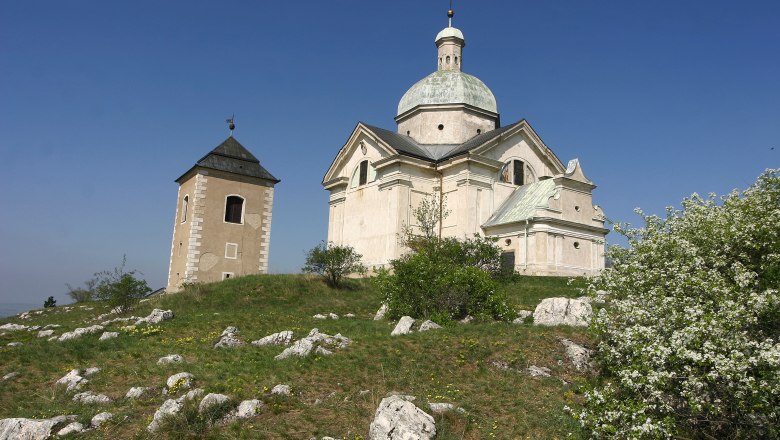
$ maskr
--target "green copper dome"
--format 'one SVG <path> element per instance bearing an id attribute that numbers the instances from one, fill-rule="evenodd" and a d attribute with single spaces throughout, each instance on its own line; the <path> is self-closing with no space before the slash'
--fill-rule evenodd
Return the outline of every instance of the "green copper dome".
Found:
<path id="1" fill-rule="evenodd" d="M 420 105 L 453 104 L 467 104 L 494 113 L 498 113 L 496 99 L 488 87 L 479 79 L 471 75 L 455 70 L 439 70 L 427 76 L 412 86 L 403 96 L 398 105 L 398 116 Z"/>

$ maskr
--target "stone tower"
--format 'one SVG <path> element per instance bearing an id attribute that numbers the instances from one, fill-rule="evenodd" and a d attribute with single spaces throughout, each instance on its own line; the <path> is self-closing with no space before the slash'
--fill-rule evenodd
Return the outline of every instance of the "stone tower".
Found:
<path id="1" fill-rule="evenodd" d="M 191 168 L 175 181 L 179 184 L 167 286 L 167 292 L 179 291 L 183 282 L 211 282 L 242 275 L 267 273 L 269 252 L 274 185 L 280 181 L 263 168 L 257 159 L 231 135 L 223 142 L 202 158 Z"/>

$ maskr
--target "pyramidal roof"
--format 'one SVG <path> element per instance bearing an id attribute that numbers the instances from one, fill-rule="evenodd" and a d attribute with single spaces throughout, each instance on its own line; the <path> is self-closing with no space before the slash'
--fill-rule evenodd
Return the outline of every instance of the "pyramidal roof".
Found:
<path id="1" fill-rule="evenodd" d="M 259 160 L 232 136 L 230 136 L 210 152 L 203 157 L 189 170 L 177 179 L 177 183 L 195 167 L 200 167 L 222 171 L 230 173 L 263 179 L 277 183 L 281 181 L 272 175 L 259 163 Z"/>

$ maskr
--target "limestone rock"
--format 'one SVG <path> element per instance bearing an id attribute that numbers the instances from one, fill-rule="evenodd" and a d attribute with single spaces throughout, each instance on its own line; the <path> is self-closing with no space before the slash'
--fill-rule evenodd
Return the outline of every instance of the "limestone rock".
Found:
<path id="1" fill-rule="evenodd" d="M 95 428 L 97 428 L 106 422 L 112 419 L 113 418 L 113 414 L 109 412 L 101 412 L 93 417 L 91 420 L 91 426 Z"/>
<path id="2" fill-rule="evenodd" d="M 242 401 L 239 405 L 235 413 L 235 417 L 242 419 L 253 417 L 258 414 L 262 406 L 262 402 L 256 399 Z"/>
<path id="3" fill-rule="evenodd" d="M 139 325 L 143 323 L 156 324 L 166 320 L 170 320 L 174 317 L 174 313 L 170 310 L 154 309 L 147 317 L 139 319 L 135 322 L 135 325 Z"/>
<path id="4" fill-rule="evenodd" d="M 413 325 L 415 321 L 413 317 L 407 316 L 403 316 L 398 322 L 393 331 L 391 332 L 391 336 L 402 335 L 410 333 Z"/>
<path id="5" fill-rule="evenodd" d="M 425 320 L 420 326 L 418 330 L 418 332 L 423 332 L 436 329 L 441 329 L 442 327 L 434 322 L 430 320 Z"/>
<path id="6" fill-rule="evenodd" d="M 322 314 L 317 314 L 313 316 L 313 319 L 324 320 L 328 317 Z"/>
<path id="7" fill-rule="evenodd" d="M 468 324 L 474 321 L 475 318 L 473 316 L 469 315 L 466 316 L 466 317 L 459 321 L 462 324 Z"/>
<path id="8" fill-rule="evenodd" d="M 75 394 L 72 400 L 75 402 L 86 404 L 107 404 L 111 402 L 111 400 L 108 396 L 101 394 L 97 394 L 90 391 Z"/>
<path id="9" fill-rule="evenodd" d="M 2 379 L 4 381 L 10 380 L 15 378 L 20 375 L 19 374 L 18 372 L 12 372 L 3 376 Z"/>
<path id="10" fill-rule="evenodd" d="M 374 317 L 374 320 L 383 320 L 388 310 L 388 305 L 385 303 L 383 303 L 376 313 Z"/>
<path id="11" fill-rule="evenodd" d="M 333 354 L 333 352 L 324 348 L 320 346 L 317 346 L 315 350 L 315 354 L 324 356 L 328 356 Z"/>
<path id="12" fill-rule="evenodd" d="M 567 357 L 572 363 L 578 371 L 587 371 L 593 369 L 590 357 L 592 351 L 567 339 L 560 339 L 565 348 Z"/>
<path id="13" fill-rule="evenodd" d="M 49 337 L 53 335 L 54 334 L 54 330 L 42 330 L 38 332 L 37 336 L 38 338 Z"/>
<path id="14" fill-rule="evenodd" d="M 118 332 L 105 332 L 100 336 L 99 340 L 102 341 L 110 339 L 116 338 L 120 335 L 119 334 Z"/>
<path id="15" fill-rule="evenodd" d="M 6 323 L 8 324 L 0 325 L 0 330 L 5 331 L 16 331 L 25 330 L 29 327 L 26 326 L 13 323 Z M 18 419 L 21 420 L 30 420 L 28 419 Z"/>
<path id="16" fill-rule="evenodd" d="M 343 316 L 346 318 L 354 318 L 355 316 L 356 315 L 352 313 L 348 313 Z"/>
<path id="17" fill-rule="evenodd" d="M 516 324 L 522 324 L 524 323 L 526 318 L 533 315 L 533 312 L 526 310 L 520 310 L 518 311 L 517 312 L 517 318 L 511 323 Z"/>
<path id="18" fill-rule="evenodd" d="M 342 349 L 346 347 L 351 343 L 350 339 L 339 334 L 332 336 L 322 333 L 315 327 L 308 336 L 297 341 L 273 359 L 280 360 L 294 356 L 305 357 L 309 355 L 314 351 L 320 354 L 325 353 L 321 350 L 332 351 L 328 349 Z"/>
<path id="19" fill-rule="evenodd" d="M 430 402 L 429 407 L 432 413 L 437 414 L 441 414 L 455 411 L 460 413 L 464 413 L 466 411 L 462 408 L 458 407 L 451 403 L 442 403 Z"/>
<path id="20" fill-rule="evenodd" d="M 199 405 L 198 410 L 201 414 L 206 411 L 213 406 L 221 404 L 229 401 L 229 397 L 223 394 L 210 393 L 201 400 Z"/>
<path id="21" fill-rule="evenodd" d="M 279 384 L 275 386 L 274 386 L 270 393 L 273 395 L 279 395 L 288 396 L 292 393 L 291 392 L 289 385 L 283 384 Z"/>
<path id="22" fill-rule="evenodd" d="M 176 415 L 180 412 L 184 404 L 183 403 L 173 399 L 168 399 L 160 406 L 153 416 L 152 422 L 148 425 L 147 430 L 152 433 L 156 432 L 160 427 L 164 419 L 164 418 Z"/>
<path id="23" fill-rule="evenodd" d="M 330 313 L 329 312 L 328 317 L 333 320 L 338 320 L 339 318 L 340 317 L 336 314 L 334 313 Z"/>
<path id="24" fill-rule="evenodd" d="M 184 360 L 182 356 L 177 354 L 171 354 L 162 357 L 158 359 L 157 363 L 158 365 L 162 365 L 176 363 L 180 363 L 184 362 Z"/>
<path id="25" fill-rule="evenodd" d="M 381 401 L 370 427 L 369 440 L 410 440 L 414 439 L 425 440 L 433 439 L 437 433 L 433 417 L 421 410 L 412 403 L 403 397 L 398 395 L 385 398 Z"/>
<path id="26" fill-rule="evenodd" d="M 79 338 L 87 334 L 91 334 L 99 332 L 104 330 L 104 327 L 100 325 L 94 325 L 89 327 L 83 328 L 77 328 L 71 332 L 67 332 L 62 334 L 58 339 L 60 341 L 65 341 Z"/>
<path id="27" fill-rule="evenodd" d="M 76 369 L 73 369 L 64 376 L 56 381 L 57 384 L 62 384 L 67 386 L 67 391 L 72 391 L 81 389 L 83 385 L 89 381 L 80 375 L 80 370 Z"/>
<path id="28" fill-rule="evenodd" d="M 9 418 L 0 420 L 0 440 L 44 440 L 50 438 L 53 429 L 58 425 L 75 418 L 75 416 L 61 416 L 50 419 L 37 419 L 15 418 Z"/>
<path id="29" fill-rule="evenodd" d="M 238 336 L 239 332 L 237 328 L 232 326 L 229 326 L 223 331 L 219 340 L 214 346 L 214 348 L 225 348 L 236 347 L 244 345 L 244 343 Z"/>
<path id="30" fill-rule="evenodd" d="M 57 436 L 62 437 L 72 433 L 79 433 L 84 432 L 85 428 L 82 423 L 76 422 L 72 422 L 61 429 L 57 432 Z"/>
<path id="31" fill-rule="evenodd" d="M 189 391 L 177 399 L 178 402 L 182 403 L 189 400 L 193 400 L 202 396 L 205 392 L 203 389 L 197 388 Z"/>
<path id="32" fill-rule="evenodd" d="M 535 377 L 549 377 L 551 372 L 550 368 L 544 367 L 540 367 L 533 365 L 531 365 L 527 370 L 530 376 Z"/>
<path id="33" fill-rule="evenodd" d="M 20 342 L 11 342 L 6 345 L 9 347 L 16 347 L 24 345 Z"/>
<path id="34" fill-rule="evenodd" d="M 58 328 L 62 326 L 58 324 L 48 324 L 43 327 L 44 330 L 49 329 Z"/>
<path id="35" fill-rule="evenodd" d="M 275 333 L 255 341 L 251 342 L 251 344 L 256 346 L 275 345 L 288 345 L 291 343 L 293 336 L 293 332 L 289 330 Z"/>
<path id="36" fill-rule="evenodd" d="M 125 398 L 130 399 L 137 399 L 141 397 L 146 392 L 151 388 L 145 387 L 131 387 L 128 391 L 125 396 Z"/>
<path id="37" fill-rule="evenodd" d="M 191 388 L 194 377 L 192 374 L 185 372 L 181 372 L 171 376 L 167 379 L 166 384 L 169 389 L 177 385 L 179 389 L 187 389 Z"/>
<path id="38" fill-rule="evenodd" d="M 559 325 L 582 326 L 587 326 L 591 320 L 592 314 L 592 308 L 589 302 L 581 299 L 557 298 L 546 298 L 537 306 L 534 312 L 534 324 L 539 325 L 552 326 Z"/>
<path id="39" fill-rule="evenodd" d="M 90 367 L 83 371 L 84 376 L 90 376 L 100 371 L 100 368 L 96 367 Z"/>

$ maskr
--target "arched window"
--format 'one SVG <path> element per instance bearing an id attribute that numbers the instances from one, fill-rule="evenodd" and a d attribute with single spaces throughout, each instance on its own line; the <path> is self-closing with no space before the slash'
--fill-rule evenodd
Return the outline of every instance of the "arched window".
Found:
<path id="1" fill-rule="evenodd" d="M 447 56 L 446 57 L 446 64 L 449 65 L 450 65 L 450 63 L 451 59 L 449 55 Z"/>
<path id="2" fill-rule="evenodd" d="M 185 195 L 185 196 L 182 201 L 181 216 L 181 223 L 185 223 L 187 221 L 188 209 L 188 199 L 189 201 L 188 195 Z"/>
<path id="3" fill-rule="evenodd" d="M 515 185 L 525 185 L 525 177 L 524 172 L 525 166 L 524 162 L 517 160 L 511 160 L 505 163 L 501 171 L 500 180 L 505 183 L 511 183 Z"/>
<path id="4" fill-rule="evenodd" d="M 373 182 L 376 178 L 376 171 L 372 165 L 370 164 L 368 160 L 364 160 L 355 168 L 351 179 L 350 188 L 354 188 L 360 186 L 366 185 L 368 183 Z"/>
<path id="5" fill-rule="evenodd" d="M 229 223 L 243 224 L 243 209 L 244 199 L 239 196 L 231 195 L 226 198 L 225 212 L 224 221 Z"/>

